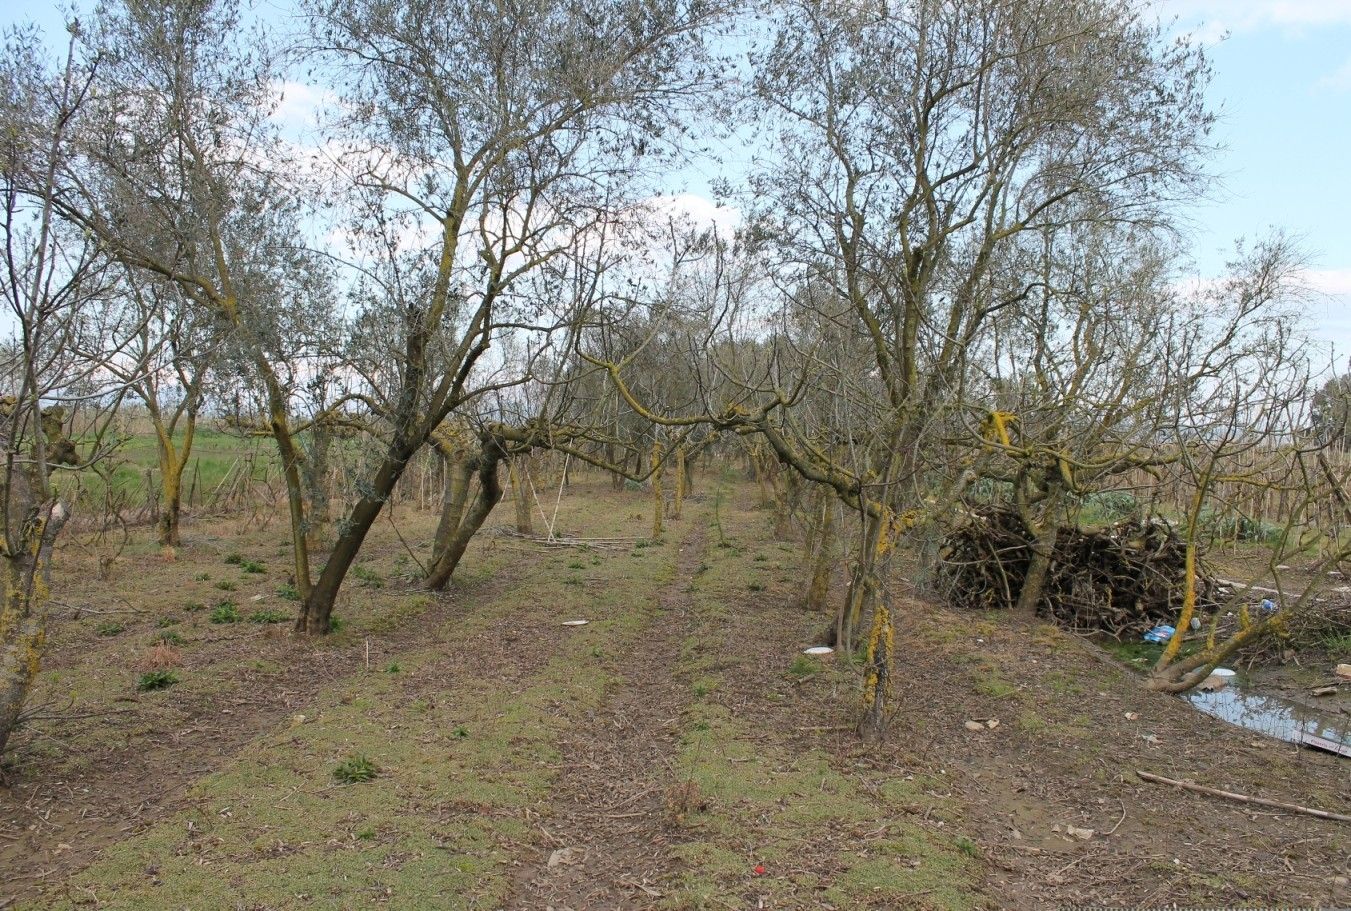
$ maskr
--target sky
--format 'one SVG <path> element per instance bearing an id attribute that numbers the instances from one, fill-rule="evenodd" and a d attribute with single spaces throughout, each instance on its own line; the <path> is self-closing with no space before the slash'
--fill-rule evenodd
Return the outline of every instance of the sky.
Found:
<path id="1" fill-rule="evenodd" d="M 1153 9 L 1178 30 L 1194 34 L 1207 45 L 1214 70 L 1208 98 L 1222 116 L 1214 136 L 1220 148 L 1211 165 L 1222 181 L 1212 198 L 1191 206 L 1189 243 L 1196 278 L 1204 280 L 1221 274 L 1238 238 L 1257 239 L 1279 229 L 1298 239 L 1309 260 L 1304 279 L 1309 291 L 1306 328 L 1325 351 L 1324 362 L 1346 372 L 1351 354 L 1351 85 L 1351 0 L 1154 0 Z M 63 19 L 50 0 L 6 0 L 0 11 L 0 27 L 31 21 L 60 41 Z M 259 15 L 281 6 L 280 0 L 260 0 Z M 711 211 L 712 205 L 695 198 L 686 200 L 695 208 Z M 671 191 L 705 192 L 702 187 L 675 187 Z M 298 117 L 305 105 L 295 104 Z"/>

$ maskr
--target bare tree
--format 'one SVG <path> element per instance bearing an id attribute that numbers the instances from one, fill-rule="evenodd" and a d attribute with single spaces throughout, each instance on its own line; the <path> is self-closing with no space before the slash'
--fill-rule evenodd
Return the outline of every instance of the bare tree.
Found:
<path id="1" fill-rule="evenodd" d="M 81 65 L 74 50 L 80 27 L 72 22 L 70 47 L 62 64 L 55 66 L 45 57 L 38 39 L 32 32 L 9 35 L 0 72 L 0 230 L 3 250 L 0 289 L 13 339 L 4 346 L 0 370 L 5 386 L 0 401 L 0 438 L 5 460 L 0 482 L 0 569 L 5 589 L 0 606 L 0 752 L 23 719 L 24 706 L 46 649 L 48 586 L 44 578 L 54 544 L 71 513 L 54 473 L 99 457 L 97 421 L 89 449 L 83 453 L 67 435 L 65 407 L 79 391 L 93 405 L 117 406 L 120 389 L 102 375 L 99 361 L 86 361 L 73 354 L 97 301 L 109 291 L 108 266 L 88 237 L 61 220 L 54 202 L 59 171 L 71 152 L 70 139 L 87 97 L 92 71 Z M 105 351 L 116 352 L 111 340 Z"/>

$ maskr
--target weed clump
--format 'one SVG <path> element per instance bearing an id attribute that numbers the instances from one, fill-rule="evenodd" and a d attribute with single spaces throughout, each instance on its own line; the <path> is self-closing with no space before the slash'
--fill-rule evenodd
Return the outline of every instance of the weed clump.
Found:
<path id="1" fill-rule="evenodd" d="M 137 691 L 146 692 L 165 689 L 178 683 L 179 679 L 173 671 L 164 669 L 147 671 L 141 675 L 137 684 Z"/>
<path id="2" fill-rule="evenodd" d="M 340 782 L 347 784 L 365 782 L 374 779 L 379 773 L 378 767 L 367 757 L 363 755 L 358 755 L 349 758 L 338 764 L 333 771 L 333 777 Z"/>
<path id="3" fill-rule="evenodd" d="M 216 624 L 227 624 L 239 622 L 240 618 L 237 605 L 233 602 L 226 600 L 219 603 L 212 611 L 209 618 L 210 622 Z"/>

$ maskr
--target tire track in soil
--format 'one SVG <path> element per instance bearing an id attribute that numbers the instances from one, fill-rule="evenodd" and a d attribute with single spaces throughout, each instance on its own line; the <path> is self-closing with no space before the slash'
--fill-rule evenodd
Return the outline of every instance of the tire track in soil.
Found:
<path id="1" fill-rule="evenodd" d="M 692 629 L 692 600 L 684 590 L 707 551 L 704 523 L 693 521 L 682 538 L 675 577 L 658 596 L 658 607 L 636 646 L 624 656 L 620 681 L 605 704 L 560 740 L 562 767 L 538 827 L 545 837 L 541 854 L 514 876 L 512 895 L 502 907 L 517 911 L 630 911 L 657 906 L 662 894 L 659 884 L 673 872 L 668 847 L 672 837 L 666 811 L 667 788 L 672 780 L 672 758 L 677 754 L 681 712 L 688 702 L 688 688 L 675 672 L 684 637 Z"/>

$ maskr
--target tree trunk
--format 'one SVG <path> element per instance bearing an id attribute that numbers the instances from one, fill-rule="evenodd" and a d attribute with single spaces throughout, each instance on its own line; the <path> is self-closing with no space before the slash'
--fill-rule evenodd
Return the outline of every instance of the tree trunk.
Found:
<path id="1" fill-rule="evenodd" d="M 473 462 L 462 454 L 442 457 L 445 464 L 445 483 L 440 517 L 433 541 L 432 560 L 433 565 L 439 561 L 444 553 L 454 532 L 460 525 L 468 499 L 468 492 L 474 468 Z"/>
<path id="2" fill-rule="evenodd" d="M 165 424 L 158 409 L 151 409 L 151 417 L 157 436 L 158 461 L 161 473 L 161 500 L 157 522 L 157 541 L 164 549 L 180 545 L 180 523 L 182 492 L 182 479 L 191 455 L 196 426 L 196 413 L 190 409 L 183 412 L 184 432 L 181 448 L 173 446 L 172 427 Z"/>
<path id="3" fill-rule="evenodd" d="M 859 725 L 859 734 L 865 742 L 877 743 L 885 737 L 887 725 L 887 706 L 890 693 L 890 667 L 894 644 L 894 632 L 890 608 L 884 597 L 879 597 L 875 591 L 871 591 L 873 583 L 869 579 L 868 584 L 874 605 L 873 621 L 868 644 L 864 699 L 865 703 L 864 712 Z"/>
<path id="4" fill-rule="evenodd" d="M 654 442 L 651 453 L 652 465 L 653 470 L 651 482 L 653 495 L 653 517 L 652 540 L 656 541 L 661 539 L 663 528 L 664 495 L 662 485 L 662 475 L 664 468 L 661 458 L 661 449 L 659 443 Z"/>
<path id="5" fill-rule="evenodd" d="M 301 465 L 307 503 L 305 527 L 305 538 L 308 549 L 321 550 L 329 544 L 329 528 L 330 506 L 327 477 L 332 438 L 332 430 L 320 422 L 311 425 L 307 460 Z"/>
<path id="6" fill-rule="evenodd" d="M 157 533 L 158 543 L 165 548 L 177 547 L 180 543 L 181 479 L 185 462 L 171 462 L 162 466 L 161 478 L 163 499 L 157 524 Z"/>
<path id="7" fill-rule="evenodd" d="M 673 518 L 679 519 L 682 512 L 688 478 L 684 446 L 677 446 L 675 457 L 675 489 L 672 512 Z"/>
<path id="8" fill-rule="evenodd" d="M 388 499 L 412 454 L 412 448 L 402 444 L 394 444 L 386 454 L 371 484 L 370 493 L 362 496 L 349 512 L 321 574 L 304 600 L 295 628 L 299 633 L 326 634 L 330 629 L 330 617 L 342 582 L 359 552 L 364 540 Z M 303 534 L 299 546 L 305 546 Z"/>
<path id="9" fill-rule="evenodd" d="M 824 611 L 828 597 L 834 549 L 833 498 L 824 495 L 821 499 L 820 516 L 814 536 L 815 540 L 815 554 L 811 580 L 806 601 L 807 609 L 814 612 Z"/>
<path id="10" fill-rule="evenodd" d="M 4 594 L 0 604 L 0 755 L 5 751 L 10 736 L 17 725 L 33 682 L 40 669 L 46 634 L 46 586 L 39 582 L 38 575 L 50 558 L 52 545 L 68 517 L 68 512 L 60 502 L 51 502 L 33 515 L 34 521 L 23 525 L 20 540 L 23 545 L 15 555 L 0 558 L 0 570 L 4 577 Z M 12 500 L 8 506 L 16 514 L 29 514 L 22 502 Z"/>
<path id="11" fill-rule="evenodd" d="M 857 645 L 860 624 L 867 611 L 873 589 L 870 583 L 877 555 L 879 537 L 882 531 L 883 521 L 870 515 L 866 521 L 864 538 L 845 601 L 837 614 L 834 646 L 851 653 Z"/>
<path id="12" fill-rule="evenodd" d="M 502 498 L 503 491 L 498 478 L 498 463 L 502 455 L 493 447 L 484 452 L 479 459 L 478 473 L 480 481 L 478 493 L 473 503 L 448 538 L 445 549 L 429 570 L 425 586 L 432 591 L 441 591 L 450 580 L 474 534 L 480 529 L 493 509 Z"/>
<path id="13" fill-rule="evenodd" d="M 1014 609 L 1018 614 L 1028 617 L 1035 617 L 1037 605 L 1041 598 L 1053 559 L 1059 531 L 1059 523 L 1052 519 L 1036 536 L 1031 547 L 1031 555 L 1027 571 Z"/>
<path id="14" fill-rule="evenodd" d="M 509 476 L 514 498 L 516 531 L 520 534 L 533 535 L 532 514 L 529 491 L 529 461 L 527 456 L 519 456 L 508 461 Z"/>

